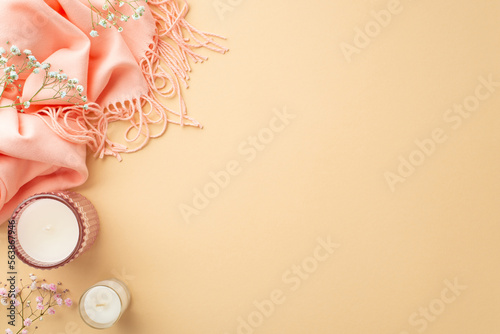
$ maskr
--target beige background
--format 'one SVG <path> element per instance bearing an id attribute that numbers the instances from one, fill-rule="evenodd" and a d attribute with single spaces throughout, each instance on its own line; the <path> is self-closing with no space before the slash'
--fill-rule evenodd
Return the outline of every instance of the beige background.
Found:
<path id="1" fill-rule="evenodd" d="M 133 297 L 130 309 L 109 333 L 244 334 L 421 333 L 495 333 L 500 327 L 500 272 L 497 261 L 500 248 L 500 183 L 499 126 L 500 88 L 454 130 L 443 118 L 448 109 L 474 94 L 480 76 L 500 81 L 500 5 L 497 1 L 440 0 L 401 0 L 398 14 L 348 63 L 341 50 L 341 42 L 353 44 L 357 27 L 362 29 L 373 20 L 370 10 L 386 10 L 390 5 L 384 1 L 254 1 L 220 0 L 232 9 L 219 16 L 211 0 L 191 0 L 190 21 L 200 28 L 227 36 L 228 55 L 210 55 L 210 62 L 194 66 L 190 88 L 185 94 L 190 114 L 205 125 L 205 130 L 170 126 L 167 134 L 136 154 L 125 156 L 124 162 L 89 159 L 91 178 L 78 190 L 94 202 L 102 218 L 102 231 L 94 247 L 77 261 L 55 271 L 39 272 L 18 263 L 19 273 L 34 272 L 51 280 L 63 280 L 76 300 L 87 287 L 110 276 L 127 280 Z M 239 162 L 241 173 L 231 177 L 230 184 L 187 222 L 180 214 L 180 204 L 192 205 L 194 191 L 211 182 L 209 173 L 221 171 L 232 160 Z M 414 140 L 425 140 L 439 127 L 447 139 L 392 192 L 383 174 L 397 171 L 400 156 L 406 159 L 418 148 Z M 274 108 L 285 109 L 296 117 L 249 163 L 237 148 L 270 124 Z M 341 246 L 296 286 L 282 279 L 294 265 L 311 265 L 318 238 L 329 238 Z M 75 308 L 44 320 L 38 333 L 98 333 L 84 325 Z M 239 317 L 248 320 L 256 310 L 254 302 L 269 298 L 274 289 L 283 292 L 282 303 L 256 328 L 238 329 Z M 438 302 L 447 280 L 467 287 L 448 304 Z M 412 313 L 445 304 L 432 320 L 412 324 Z M 6 241 L 6 225 L 1 227 L 2 246 Z M 0 263 L 5 268 L 5 250 Z"/>

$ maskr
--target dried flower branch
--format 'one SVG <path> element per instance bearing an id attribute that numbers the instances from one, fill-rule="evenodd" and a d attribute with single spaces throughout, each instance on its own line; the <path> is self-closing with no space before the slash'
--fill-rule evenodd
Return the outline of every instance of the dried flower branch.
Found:
<path id="1" fill-rule="evenodd" d="M 145 7 L 138 4 L 140 1 L 148 2 L 148 0 L 136 0 L 128 1 L 110 0 L 106 0 L 101 10 L 95 6 L 88 0 L 91 10 L 92 31 L 90 32 L 90 36 L 95 37 L 99 36 L 97 29 L 97 25 L 106 28 L 115 27 L 119 32 L 123 32 L 123 28 L 120 24 L 120 22 L 127 22 L 132 16 L 132 19 L 137 20 L 141 18 L 145 11 Z M 127 15 L 120 9 L 124 6 L 128 6 L 132 9 L 133 13 L 132 15 Z"/>
<path id="2" fill-rule="evenodd" d="M 68 79 L 68 77 L 62 70 L 56 71 L 50 71 L 52 65 L 48 63 L 40 63 L 30 50 L 21 51 L 17 46 L 13 45 L 7 50 L 0 46 L 0 75 L 3 71 L 3 76 L 0 76 L 0 99 L 8 89 L 18 89 L 22 91 L 22 85 L 18 81 L 23 73 L 30 71 L 35 74 L 44 75 L 43 82 L 40 88 L 28 99 L 22 100 L 22 96 L 16 96 L 12 104 L 0 106 L 0 108 L 20 107 L 22 113 L 29 108 L 34 103 L 52 100 L 59 100 L 77 105 L 82 105 L 82 109 L 87 109 L 87 97 L 83 95 L 84 87 L 80 85 L 78 79 Z M 42 98 L 36 98 L 43 90 L 48 90 L 53 91 L 53 96 Z"/>
<path id="3" fill-rule="evenodd" d="M 7 290 L 7 284 L 0 288 L 0 300 L 1 304 L 6 306 L 13 305 L 15 309 L 15 313 L 21 319 L 21 326 L 15 334 L 21 334 L 34 333 L 39 327 L 32 325 L 37 321 L 43 321 L 44 314 L 53 315 L 56 313 L 56 308 L 64 304 L 68 307 L 72 306 L 73 302 L 70 298 L 65 298 L 69 290 L 61 288 L 62 283 L 53 284 L 48 284 L 43 280 L 38 280 L 36 276 L 30 273 L 30 279 L 29 284 L 24 285 L 20 278 L 20 286 L 16 286 L 13 291 Z M 5 331 L 6 334 L 13 334 L 12 329 L 8 328 Z M 9 324 L 15 324 L 12 320 Z"/>

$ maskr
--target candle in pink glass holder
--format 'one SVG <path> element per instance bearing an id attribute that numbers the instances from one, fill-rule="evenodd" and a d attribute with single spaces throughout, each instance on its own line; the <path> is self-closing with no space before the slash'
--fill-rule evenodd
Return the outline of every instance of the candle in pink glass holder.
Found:
<path id="1" fill-rule="evenodd" d="M 74 192 L 66 191 L 54 192 L 37 194 L 23 201 L 16 209 L 11 219 L 15 232 L 15 251 L 19 259 L 30 266 L 41 269 L 52 269 L 60 267 L 74 260 L 90 247 L 96 239 L 99 229 L 99 220 L 96 210 L 90 201 L 82 195 Z"/>

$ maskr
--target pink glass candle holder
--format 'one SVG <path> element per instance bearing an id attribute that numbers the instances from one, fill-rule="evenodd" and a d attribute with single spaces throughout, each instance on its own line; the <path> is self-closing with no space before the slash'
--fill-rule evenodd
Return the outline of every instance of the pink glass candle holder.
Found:
<path id="1" fill-rule="evenodd" d="M 66 191 L 41 193 L 24 200 L 16 209 L 11 219 L 11 224 L 14 224 L 15 236 L 15 251 L 18 258 L 25 263 L 33 267 L 41 269 L 52 269 L 60 267 L 74 260 L 91 247 L 97 236 L 99 229 L 99 220 L 96 210 L 90 201 L 82 195 L 74 192 Z"/>

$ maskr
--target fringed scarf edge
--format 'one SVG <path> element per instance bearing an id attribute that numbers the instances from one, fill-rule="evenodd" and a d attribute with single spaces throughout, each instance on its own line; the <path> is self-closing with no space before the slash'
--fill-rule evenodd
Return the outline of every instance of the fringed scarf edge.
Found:
<path id="1" fill-rule="evenodd" d="M 189 126 L 202 127 L 197 121 L 187 115 L 187 111 L 181 90 L 181 85 L 187 88 L 191 69 L 190 62 L 204 62 L 208 58 L 198 54 L 195 50 L 203 48 L 223 54 L 229 50 L 218 43 L 214 39 L 224 39 L 224 37 L 197 29 L 185 19 L 189 9 L 188 3 L 184 0 L 184 4 L 181 8 L 175 0 L 149 0 L 148 4 L 156 22 L 156 30 L 149 48 L 138 62 L 149 88 L 148 93 L 138 98 L 105 106 L 89 102 L 87 111 L 75 106 L 47 106 L 35 113 L 56 133 L 64 139 L 74 143 L 85 144 L 94 152 L 96 157 L 113 156 L 122 161 L 121 153 L 130 153 L 138 151 L 145 147 L 152 138 L 157 138 L 164 134 L 169 123 Z M 109 125 L 118 121 L 123 121 L 131 123 L 124 135 L 127 143 L 140 143 L 131 148 L 112 140 L 108 136 Z M 161 99 L 170 99 L 178 97 L 178 111 L 163 105 Z M 160 131 L 154 134 L 149 127 L 160 124 Z"/>

